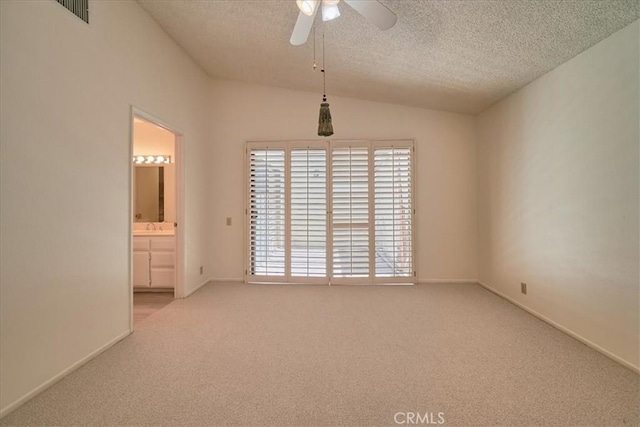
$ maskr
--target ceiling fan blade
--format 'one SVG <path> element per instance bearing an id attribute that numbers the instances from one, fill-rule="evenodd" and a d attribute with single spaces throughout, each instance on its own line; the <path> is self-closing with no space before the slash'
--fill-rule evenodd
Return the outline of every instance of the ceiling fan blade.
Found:
<path id="1" fill-rule="evenodd" d="M 312 15 L 309 16 L 300 11 L 289 42 L 293 45 L 300 45 L 305 44 L 307 40 L 314 22 L 315 18 L 317 12 L 320 7 L 319 3 L 315 9 Z"/>
<path id="2" fill-rule="evenodd" d="M 394 26 L 397 20 L 396 14 L 379 2 L 374 0 L 344 0 L 346 3 L 382 30 L 387 30 Z"/>

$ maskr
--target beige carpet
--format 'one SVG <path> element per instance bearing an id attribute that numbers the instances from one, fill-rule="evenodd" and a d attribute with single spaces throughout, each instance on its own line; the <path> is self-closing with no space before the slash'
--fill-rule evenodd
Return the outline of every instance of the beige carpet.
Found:
<path id="1" fill-rule="evenodd" d="M 186 300 L 177 300 L 140 323 L 135 333 L 0 421 L 2 425 L 395 425 L 394 419 L 406 423 L 406 415 L 395 416 L 399 412 L 433 413 L 435 422 L 440 411 L 448 425 L 639 425 L 639 376 L 477 285 L 422 285 L 411 287 L 346 287 L 246 285 L 237 283 L 208 285 Z"/>

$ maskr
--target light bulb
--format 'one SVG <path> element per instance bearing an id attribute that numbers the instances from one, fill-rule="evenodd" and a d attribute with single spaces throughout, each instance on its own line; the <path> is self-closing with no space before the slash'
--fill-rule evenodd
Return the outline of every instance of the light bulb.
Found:
<path id="1" fill-rule="evenodd" d="M 171 164 L 171 156 L 167 155 L 137 155 L 132 157 L 135 164 Z"/>
<path id="2" fill-rule="evenodd" d="M 297 0 L 296 3 L 302 13 L 308 16 L 312 16 L 316 9 L 317 5 L 317 0 Z"/>
<path id="3" fill-rule="evenodd" d="M 337 2 L 332 4 L 326 1 L 322 3 L 322 20 L 324 21 L 328 21 L 336 18 L 340 16 L 340 12 L 337 5 Z"/>

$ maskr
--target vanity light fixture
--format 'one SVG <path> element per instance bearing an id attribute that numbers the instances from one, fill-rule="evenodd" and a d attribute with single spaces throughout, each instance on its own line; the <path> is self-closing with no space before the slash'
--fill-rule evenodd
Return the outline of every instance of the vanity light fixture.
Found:
<path id="1" fill-rule="evenodd" d="M 138 156 L 133 156 L 133 160 L 134 164 L 171 164 L 171 157 L 168 155 L 136 155 Z"/>

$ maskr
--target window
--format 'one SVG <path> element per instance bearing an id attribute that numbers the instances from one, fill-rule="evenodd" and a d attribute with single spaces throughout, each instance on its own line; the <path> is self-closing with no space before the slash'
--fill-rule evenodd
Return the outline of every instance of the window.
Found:
<path id="1" fill-rule="evenodd" d="M 412 261 L 413 245 L 411 237 L 413 233 L 412 225 L 413 207 L 412 200 L 411 147 L 393 147 L 385 148 L 381 147 L 374 150 L 374 190 L 375 224 L 376 277 L 409 277 L 413 275 Z"/>
<path id="2" fill-rule="evenodd" d="M 370 167 L 368 146 L 340 145 L 332 148 L 332 189 L 333 213 L 332 217 L 333 235 L 333 278 L 368 278 L 370 274 L 370 250 L 369 171 Z"/>
<path id="3" fill-rule="evenodd" d="M 247 259 L 246 280 L 252 282 L 315 283 L 362 283 L 413 282 L 414 272 L 413 220 L 414 216 L 413 141 L 354 141 L 328 142 L 320 141 L 308 143 L 297 142 L 281 143 L 247 143 L 248 190 L 247 195 Z"/>
<path id="4" fill-rule="evenodd" d="M 290 210 L 291 220 L 290 230 L 291 234 L 291 277 L 327 277 L 327 196 L 326 149 L 295 148 L 290 151 L 291 177 L 291 206 Z"/>
<path id="5" fill-rule="evenodd" d="M 250 171 L 249 192 L 250 196 L 249 229 L 251 275 L 259 277 L 284 277 L 285 269 L 285 151 L 281 149 L 260 149 L 251 151 L 249 162 Z"/>

